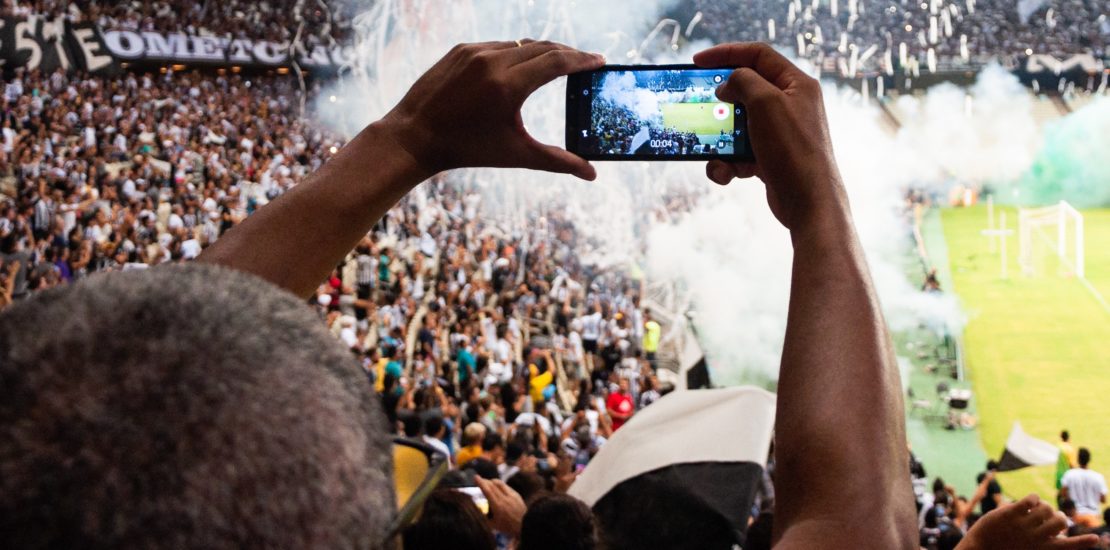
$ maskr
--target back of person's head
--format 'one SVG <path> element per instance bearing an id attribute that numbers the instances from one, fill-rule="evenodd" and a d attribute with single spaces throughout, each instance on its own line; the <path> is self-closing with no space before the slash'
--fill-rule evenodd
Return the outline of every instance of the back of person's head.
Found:
<path id="1" fill-rule="evenodd" d="M 481 444 L 482 450 L 486 452 L 492 451 L 504 447 L 504 441 L 500 434 L 492 432 L 486 434 L 483 438 Z"/>
<path id="2" fill-rule="evenodd" d="M 989 471 L 997 471 L 998 467 L 998 463 L 994 460 L 988 460 L 987 464 L 986 465 L 986 470 Z"/>
<path id="3" fill-rule="evenodd" d="M 1102 514 L 1104 525 L 1104 527 L 1110 527 L 1110 506 L 1103 511 L 1103 516 Z"/>
<path id="4" fill-rule="evenodd" d="M 599 546 L 598 528 L 593 513 L 583 502 L 570 496 L 558 494 L 546 494 L 531 502 L 523 518 L 518 550 L 593 550 Z"/>
<path id="5" fill-rule="evenodd" d="M 73 285 L 42 292 L 0 312 L 0 382 L 6 394 L 0 405 L 0 523 L 8 548 L 111 548 L 376 547 L 393 513 L 392 460 L 382 412 L 355 362 L 302 301 L 260 279 L 227 268 L 192 264 L 92 277 Z"/>
<path id="6" fill-rule="evenodd" d="M 484 425 L 476 422 L 472 422 L 464 427 L 462 444 L 465 446 L 469 446 L 479 444 L 486 433 L 486 429 Z"/>
<path id="7" fill-rule="evenodd" d="M 1070 438 L 1070 433 L 1066 430 L 1062 430 L 1064 431 L 1061 431 L 1060 437 L 1063 442 L 1068 442 Z"/>
<path id="8" fill-rule="evenodd" d="M 1065 515 L 1070 517 L 1072 515 L 1076 512 L 1076 506 L 1075 501 L 1069 498 L 1065 498 L 1060 502 L 1059 507 L 1060 512 L 1064 513 Z"/>
<path id="9" fill-rule="evenodd" d="M 1090 464 L 1091 456 L 1090 450 L 1082 446 L 1078 451 L 1077 455 L 1078 462 L 1081 467 L 1086 467 Z"/>
<path id="10" fill-rule="evenodd" d="M 730 550 L 742 540 L 729 521 L 694 489 L 679 485 L 668 479 L 641 478 L 632 483 L 627 482 L 619 484 L 593 505 L 593 510 L 600 526 L 603 545 L 608 548 L 665 548 L 673 550 Z"/>
<path id="11" fill-rule="evenodd" d="M 414 438 L 420 436 L 423 423 L 420 417 L 415 411 L 409 410 L 403 410 L 398 415 L 401 422 L 404 434 L 407 437 Z"/>
<path id="12" fill-rule="evenodd" d="M 419 520 L 403 531 L 403 546 L 405 550 L 492 550 L 497 547 L 494 535 L 487 522 L 469 496 L 458 491 L 441 489 L 433 492 L 425 502 Z"/>
<path id="13" fill-rule="evenodd" d="M 944 480 L 940 477 L 936 477 L 934 481 L 932 487 L 933 493 L 937 495 L 945 493 L 946 489 Z"/>
<path id="14" fill-rule="evenodd" d="M 517 472 L 506 481 L 506 484 L 520 495 L 523 501 L 527 503 L 533 498 L 541 494 L 546 488 L 546 483 L 544 479 L 540 474 L 533 472 Z"/>
<path id="15" fill-rule="evenodd" d="M 444 425 L 443 418 L 438 415 L 429 415 L 424 421 L 423 426 L 425 435 L 432 437 L 437 437 Z"/>
<path id="16" fill-rule="evenodd" d="M 480 477 L 488 480 L 499 479 L 499 472 L 496 464 L 486 458 L 478 457 L 471 460 L 465 464 L 465 469 Z"/>

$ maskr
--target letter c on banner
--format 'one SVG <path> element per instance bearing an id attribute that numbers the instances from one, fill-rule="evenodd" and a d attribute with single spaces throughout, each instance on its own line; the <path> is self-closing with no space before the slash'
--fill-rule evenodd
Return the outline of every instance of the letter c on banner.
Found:
<path id="1" fill-rule="evenodd" d="M 137 59 L 144 56 L 146 47 L 143 38 L 135 32 L 123 30 L 124 31 L 114 30 L 103 33 L 103 37 L 105 44 L 111 53 L 117 57 L 127 59 Z"/>
<path id="2" fill-rule="evenodd" d="M 286 46 L 267 41 L 260 41 L 255 43 L 252 52 L 256 60 L 262 64 L 275 65 L 282 63 L 287 57 L 286 53 L 288 48 Z"/>

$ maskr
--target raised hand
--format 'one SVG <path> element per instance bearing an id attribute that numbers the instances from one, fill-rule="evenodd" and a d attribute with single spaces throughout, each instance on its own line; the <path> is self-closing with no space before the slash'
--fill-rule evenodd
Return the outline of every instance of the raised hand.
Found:
<path id="1" fill-rule="evenodd" d="M 519 111 L 527 97 L 538 88 L 560 76 L 600 67 L 605 62 L 601 56 L 576 50 L 562 44 L 525 40 L 458 45 L 417 81 L 403 99 L 380 123 L 394 134 L 398 145 L 408 151 L 419 165 L 434 172 L 461 167 L 483 166 L 528 168 L 572 174 L 591 181 L 596 175 L 589 163 L 559 147 L 540 143 L 526 132 Z"/>

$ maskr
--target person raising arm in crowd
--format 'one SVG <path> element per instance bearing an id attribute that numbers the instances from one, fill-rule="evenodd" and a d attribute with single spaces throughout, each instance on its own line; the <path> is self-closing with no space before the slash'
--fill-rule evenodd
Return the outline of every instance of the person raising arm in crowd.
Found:
<path id="1" fill-rule="evenodd" d="M 745 105 L 750 114 L 749 127 L 756 163 L 708 162 L 707 175 L 718 184 L 755 176 L 765 184 L 771 213 L 789 230 L 794 249 L 792 281 L 786 333 L 779 374 L 775 437 L 775 500 L 773 536 L 777 549 L 834 548 L 917 549 L 918 543 L 908 464 L 901 385 L 891 341 L 852 220 L 847 195 L 835 161 L 824 110 L 820 85 L 767 44 L 741 43 L 717 46 L 696 54 L 693 61 L 701 67 L 739 67 L 716 93 L 722 100 Z M 1010 524 L 1015 517 L 1032 527 L 1025 548 L 1086 548 L 1092 540 L 1077 537 L 1058 544 L 1054 537 L 1063 529 L 1037 507 L 1033 496 L 995 524 Z M 979 537 L 977 548 L 1017 548 L 990 537 Z"/>

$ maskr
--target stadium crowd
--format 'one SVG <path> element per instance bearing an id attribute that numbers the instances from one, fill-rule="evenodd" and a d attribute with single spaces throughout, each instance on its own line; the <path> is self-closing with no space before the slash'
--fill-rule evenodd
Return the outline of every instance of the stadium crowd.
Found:
<path id="1" fill-rule="evenodd" d="M 360 358 L 399 434 L 420 439 L 446 451 L 453 463 L 490 478 L 505 479 L 524 497 L 567 486 L 614 431 L 637 411 L 661 397 L 652 366 L 662 329 L 639 304 L 639 285 L 581 263 L 575 254 L 578 237 L 573 224 L 557 213 L 534 218 L 522 227 L 503 227 L 480 216 L 480 193 L 438 179 L 409 197 L 390 212 L 319 289 L 311 304 L 336 336 Z M 136 270 L 192 259 L 247 216 L 321 166 L 343 142 L 297 116 L 298 87 L 290 77 L 251 77 L 192 73 L 130 74 L 119 80 L 59 73 L 20 73 L 2 83 L 0 181 L 0 299 L 3 305 L 55 286 L 68 284 L 102 272 Z"/>
<path id="2" fill-rule="evenodd" d="M 124 2 L 89 0 L 5 0 L 0 7 L 0 16 L 26 17 L 33 14 L 50 18 L 65 17 L 76 22 L 83 21 L 94 22 L 106 29 L 143 31 L 182 32 L 192 35 L 258 39 L 282 42 L 293 38 L 303 22 L 305 38 L 340 41 L 350 38 L 356 3 L 343 0 L 269 0 L 258 2 L 243 0 L 202 1 L 188 0 L 162 0 L 138 2 Z"/>
<path id="3" fill-rule="evenodd" d="M 558 212 L 535 215 L 519 226 L 506 227 L 480 214 L 482 196 L 475 190 L 438 178 L 414 192 L 388 214 L 319 288 L 308 305 L 362 363 L 369 384 L 377 390 L 396 434 L 430 445 L 448 457 L 453 471 L 444 486 L 478 484 L 495 514 L 482 518 L 468 496 L 456 491 L 438 490 L 426 502 L 423 517 L 405 532 L 405 548 L 505 548 L 515 539 L 517 548 L 594 548 L 601 544 L 596 523 L 584 504 L 561 494 L 616 430 L 664 393 L 656 374 L 662 327 L 641 303 L 643 291 L 638 282 L 583 264 L 576 255 L 580 238 L 572 222 Z M 0 125 L 0 306 L 42 290 L 108 271 L 145 269 L 162 263 L 189 261 L 259 207 L 279 196 L 325 163 L 343 141 L 301 119 L 297 110 L 299 88 L 289 78 L 166 72 L 130 75 L 118 80 L 53 73 L 19 73 L 4 81 Z M 251 20 L 282 13 L 261 37 L 286 37 L 290 3 L 206 2 L 194 18 L 176 1 L 103 7 L 95 2 L 41 1 L 7 8 L 49 13 L 76 5 L 76 12 L 114 25 L 156 29 L 185 22 L 198 32 L 255 33 Z M 1002 492 L 989 471 L 971 498 L 960 497 L 940 480 L 918 498 L 923 548 L 952 548 L 975 520 L 976 503 L 984 514 Z M 614 107 L 599 147 L 606 150 L 630 146 L 636 119 Z M 769 547 L 773 489 L 764 488 L 746 548 Z M 1076 468 L 1084 469 L 1090 457 L 1079 452 Z M 238 10 L 258 16 L 223 17 Z M 924 479 L 920 465 L 910 469 Z"/>
<path id="4" fill-rule="evenodd" d="M 594 131 L 585 139 L 584 150 L 600 154 L 685 154 L 692 154 L 698 152 L 711 153 L 715 149 L 715 145 L 707 144 L 703 145 L 697 134 L 690 132 L 681 132 L 673 128 L 664 128 L 639 118 L 629 109 L 609 101 L 599 99 L 594 101 L 591 110 L 591 127 Z M 636 144 L 638 136 L 646 125 L 648 132 L 644 141 Z M 722 135 L 722 139 L 731 141 L 731 136 Z"/>
<path id="5" fill-rule="evenodd" d="M 1105 0 L 1046 0 L 1039 2 L 1017 2 L 998 0 L 905 0 L 885 2 L 869 2 L 865 0 L 841 0 L 813 2 L 770 0 L 696 0 L 709 33 L 718 42 L 739 40 L 772 42 L 801 53 L 815 61 L 835 57 L 851 57 L 852 50 L 861 55 L 872 46 L 878 47 L 871 60 L 878 61 L 890 50 L 894 62 L 898 62 L 900 45 L 905 44 L 907 56 L 924 65 L 930 49 L 943 63 L 980 65 L 995 59 L 1012 61 L 1029 53 L 1046 54 L 1061 57 L 1088 51 L 1102 57 L 1110 45 L 1110 4 Z M 1019 13 L 1028 4 L 1028 13 Z"/>

